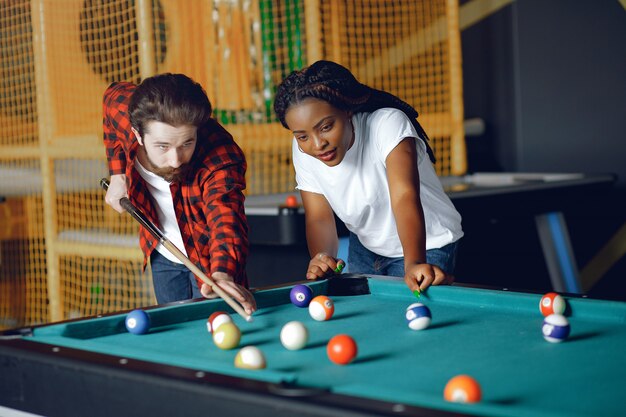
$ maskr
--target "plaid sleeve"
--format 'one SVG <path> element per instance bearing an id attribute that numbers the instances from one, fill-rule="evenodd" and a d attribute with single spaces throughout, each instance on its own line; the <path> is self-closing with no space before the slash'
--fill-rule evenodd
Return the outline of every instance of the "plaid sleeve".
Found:
<path id="1" fill-rule="evenodd" d="M 126 82 L 112 83 L 104 93 L 103 100 L 103 138 L 106 150 L 109 170 L 110 175 L 121 174 L 125 174 L 127 149 L 130 145 L 132 136 L 131 126 L 128 111 L 128 105 L 133 92 L 136 87 L 134 84 Z"/>
<path id="2" fill-rule="evenodd" d="M 224 272 L 234 277 L 237 283 L 247 286 L 245 267 L 249 249 L 247 221 L 244 210 L 244 198 L 246 162 L 243 153 L 228 134 L 223 130 L 215 134 L 211 142 L 215 145 L 208 156 L 211 165 L 213 169 L 203 188 L 203 195 L 205 215 L 210 225 L 210 272 Z M 216 141 L 215 135 L 222 137 Z"/>

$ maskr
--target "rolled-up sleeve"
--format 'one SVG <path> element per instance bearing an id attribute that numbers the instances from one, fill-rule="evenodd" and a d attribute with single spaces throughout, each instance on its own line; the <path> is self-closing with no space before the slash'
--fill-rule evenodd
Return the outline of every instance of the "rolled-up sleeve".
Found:
<path id="1" fill-rule="evenodd" d="M 126 155 L 132 134 L 130 120 L 128 116 L 128 105 L 133 92 L 136 87 L 134 84 L 126 82 L 118 82 L 110 85 L 105 92 L 103 96 L 103 137 L 110 175 L 124 174 L 126 167 Z"/>

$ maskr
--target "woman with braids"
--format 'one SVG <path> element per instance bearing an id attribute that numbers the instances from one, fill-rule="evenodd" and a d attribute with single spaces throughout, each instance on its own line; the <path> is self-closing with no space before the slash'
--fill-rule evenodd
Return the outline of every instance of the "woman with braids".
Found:
<path id="1" fill-rule="evenodd" d="M 341 219 L 350 231 L 347 268 L 350 272 L 402 277 L 411 291 L 424 290 L 430 286 L 452 282 L 458 241 L 463 235 L 460 216 L 445 193 L 433 167 L 434 155 L 428 144 L 428 138 L 416 119 L 418 114 L 410 105 L 393 95 L 361 84 L 347 68 L 333 62 L 319 61 L 306 68 L 293 72 L 278 86 L 274 109 L 282 125 L 293 132 L 293 156 L 297 184 L 305 209 L 307 241 L 311 258 L 306 275 L 307 279 L 317 279 L 341 271 L 344 261 L 337 258 L 338 240 L 333 212 Z"/>

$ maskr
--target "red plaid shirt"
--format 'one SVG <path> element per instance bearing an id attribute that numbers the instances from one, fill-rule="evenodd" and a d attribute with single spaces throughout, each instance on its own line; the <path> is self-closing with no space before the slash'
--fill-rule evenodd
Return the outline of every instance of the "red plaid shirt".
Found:
<path id="1" fill-rule="evenodd" d="M 224 272 L 235 278 L 235 282 L 248 287 L 245 266 L 249 248 L 247 222 L 244 211 L 244 198 L 246 162 L 244 155 L 229 133 L 212 118 L 208 123 L 199 128 L 197 145 L 191 161 L 193 165 L 190 176 L 179 183 L 172 183 L 171 190 L 176 214 L 188 258 L 209 276 L 214 272 Z M 104 94 L 103 105 L 103 120 L 104 140 L 110 175 L 125 174 L 131 202 L 147 216 L 154 224 L 159 225 L 154 203 L 143 179 L 134 167 L 135 160 L 139 144 L 132 132 L 128 110 L 131 96 L 136 87 L 133 83 L 121 82 L 111 84 Z M 144 269 L 150 255 L 159 242 L 144 227 L 140 227 L 140 245 L 144 254 Z M 203 283 L 198 278 L 198 285 Z"/>

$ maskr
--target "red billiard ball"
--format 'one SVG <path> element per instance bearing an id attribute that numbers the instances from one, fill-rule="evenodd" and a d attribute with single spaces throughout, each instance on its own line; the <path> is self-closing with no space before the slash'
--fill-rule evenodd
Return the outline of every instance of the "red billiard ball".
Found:
<path id="1" fill-rule="evenodd" d="M 227 322 L 232 322 L 232 319 L 229 314 L 224 311 L 216 311 L 210 315 L 207 321 L 207 329 L 209 333 L 213 333 L 219 326 Z"/>
<path id="2" fill-rule="evenodd" d="M 444 399 L 449 402 L 472 403 L 479 402 L 481 399 L 481 388 L 479 384 L 475 379 L 468 375 L 457 375 L 449 380 L 444 389 Z"/>
<path id="3" fill-rule="evenodd" d="M 544 317 L 546 317 L 552 314 L 564 314 L 566 307 L 566 303 L 564 298 L 560 295 L 554 292 L 549 292 L 551 293 L 547 293 L 541 298 L 539 306 L 541 312 Z"/>
<path id="4" fill-rule="evenodd" d="M 285 202 L 285 206 L 290 207 L 297 207 L 298 205 L 298 201 L 296 196 L 294 195 L 290 195 L 286 197 Z"/>
<path id="5" fill-rule="evenodd" d="M 353 338 L 344 334 L 340 334 L 331 338 L 327 345 L 327 355 L 332 362 L 339 365 L 345 365 L 353 361 L 357 355 L 357 345 Z"/>

